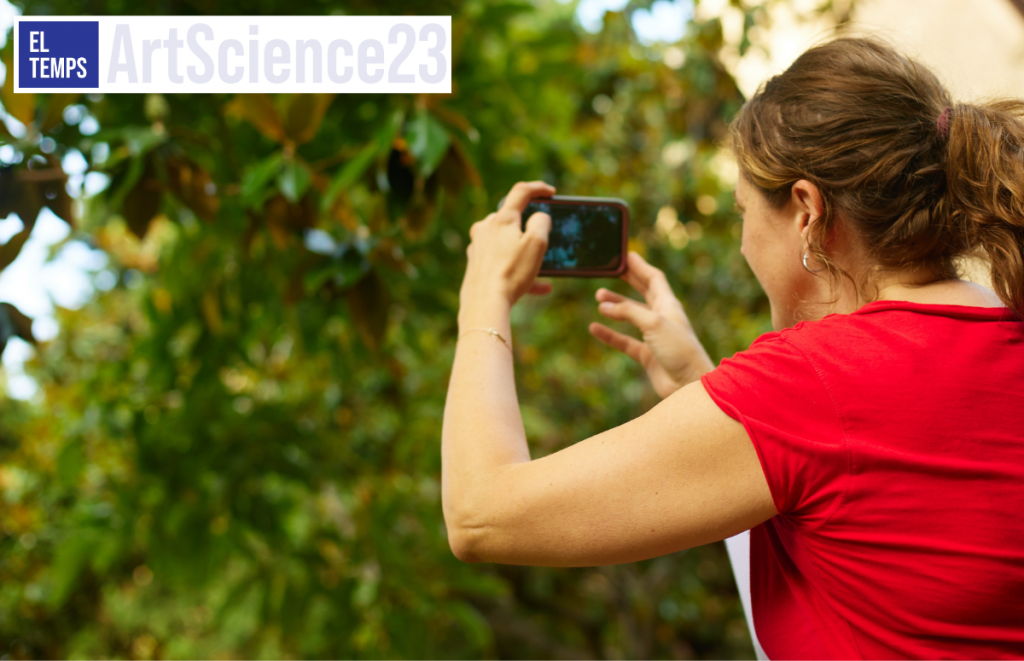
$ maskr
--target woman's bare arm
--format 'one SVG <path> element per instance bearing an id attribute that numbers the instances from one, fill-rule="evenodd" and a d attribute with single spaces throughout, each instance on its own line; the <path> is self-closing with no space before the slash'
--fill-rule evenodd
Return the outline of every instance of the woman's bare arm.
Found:
<path id="1" fill-rule="evenodd" d="M 504 462 L 495 448 L 520 447 L 510 442 L 514 425 L 503 431 L 508 440 L 499 441 L 494 433 L 481 432 L 474 443 L 496 461 L 486 467 L 477 462 L 473 490 L 459 495 L 464 499 L 455 520 L 448 520 L 452 548 L 462 560 L 524 565 L 577 567 L 626 563 L 663 555 L 722 539 L 750 528 L 778 514 L 754 448 L 743 426 L 720 410 L 698 381 L 678 390 L 645 415 L 541 459 L 523 462 L 512 450 Z M 486 416 L 488 403 L 468 408 Z"/>

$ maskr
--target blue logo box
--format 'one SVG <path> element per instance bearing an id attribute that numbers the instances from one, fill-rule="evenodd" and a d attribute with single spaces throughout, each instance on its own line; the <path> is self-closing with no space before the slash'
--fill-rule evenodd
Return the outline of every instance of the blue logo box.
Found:
<path id="1" fill-rule="evenodd" d="M 98 44 L 99 40 L 99 21 L 28 21 L 22 20 L 19 24 L 17 63 L 20 88 L 41 89 L 98 88 L 99 74 Z"/>

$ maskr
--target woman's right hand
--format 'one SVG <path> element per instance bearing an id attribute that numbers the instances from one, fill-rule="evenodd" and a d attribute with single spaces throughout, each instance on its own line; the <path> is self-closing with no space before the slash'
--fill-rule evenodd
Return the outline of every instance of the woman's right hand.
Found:
<path id="1" fill-rule="evenodd" d="M 714 365 L 697 338 L 679 300 L 673 295 L 663 271 L 648 264 L 637 252 L 628 252 L 628 271 L 621 277 L 638 291 L 646 300 L 646 304 L 631 299 L 603 288 L 596 292 L 600 313 L 609 319 L 626 321 L 637 327 L 643 335 L 643 341 L 618 332 L 600 323 L 594 322 L 588 327 L 591 334 L 599 340 L 631 357 L 644 367 L 656 392 L 664 398 L 713 369 Z"/>

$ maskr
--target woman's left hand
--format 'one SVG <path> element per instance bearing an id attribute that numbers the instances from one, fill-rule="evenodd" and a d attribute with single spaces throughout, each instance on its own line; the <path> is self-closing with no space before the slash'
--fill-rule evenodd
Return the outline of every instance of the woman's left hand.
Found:
<path id="1" fill-rule="evenodd" d="M 532 198 L 553 196 L 555 188 L 541 181 L 515 183 L 498 211 L 473 224 L 470 230 L 471 242 L 467 249 L 468 264 L 459 296 L 463 306 L 479 303 L 501 301 L 511 307 L 524 293 L 545 294 L 551 291 L 550 283 L 535 282 L 547 247 L 551 221 L 547 214 L 536 212 L 527 221 L 525 232 L 521 228 L 523 211 Z"/>

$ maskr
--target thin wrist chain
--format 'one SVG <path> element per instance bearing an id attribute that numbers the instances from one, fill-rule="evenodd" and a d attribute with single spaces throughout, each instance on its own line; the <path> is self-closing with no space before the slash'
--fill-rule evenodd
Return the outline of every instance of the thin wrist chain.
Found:
<path id="1" fill-rule="evenodd" d="M 503 337 L 497 329 L 492 327 L 493 328 L 469 328 L 462 332 L 458 337 L 460 339 L 469 332 L 478 331 L 484 332 L 498 339 L 512 352 L 512 348 L 510 342 Z"/>

